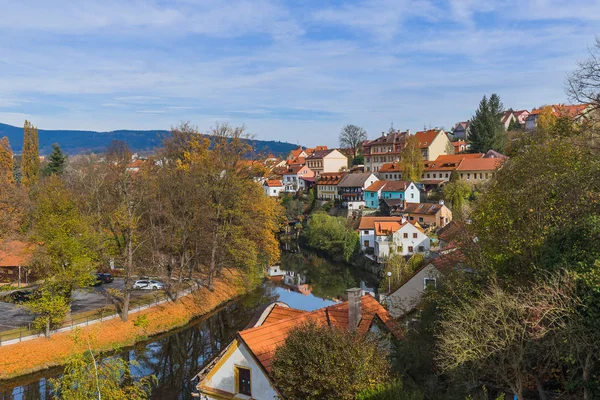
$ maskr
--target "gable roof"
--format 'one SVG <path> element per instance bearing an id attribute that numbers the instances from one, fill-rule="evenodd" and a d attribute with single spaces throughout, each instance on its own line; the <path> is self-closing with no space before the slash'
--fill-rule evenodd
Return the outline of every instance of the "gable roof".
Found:
<path id="1" fill-rule="evenodd" d="M 411 182 L 407 181 L 387 181 L 387 182 L 382 190 L 382 191 L 387 192 L 404 192 L 411 184 Z"/>
<path id="2" fill-rule="evenodd" d="M 369 187 L 365 189 L 365 191 L 376 192 L 383 188 L 388 182 L 389 181 L 383 180 L 379 180 L 370 185 Z"/>
<path id="3" fill-rule="evenodd" d="M 271 365 L 276 349 L 285 342 L 290 330 L 308 321 L 313 321 L 318 324 L 343 329 L 349 329 L 348 301 L 313 311 L 291 316 L 239 332 L 238 336 L 244 343 L 267 372 L 271 372 Z M 376 319 L 380 320 L 392 334 L 398 338 L 403 337 L 403 333 L 389 314 L 371 295 L 361 296 L 361 310 L 362 318 L 357 328 L 357 332 L 366 333 Z"/>
<path id="4" fill-rule="evenodd" d="M 335 150 L 333 149 L 326 149 L 326 147 L 324 145 L 325 149 L 321 149 L 315 150 L 306 158 L 309 159 L 316 159 L 323 158 Z"/>
<path id="5" fill-rule="evenodd" d="M 404 225 L 399 222 L 393 221 L 386 221 L 382 222 L 375 222 L 374 226 L 375 228 L 375 234 L 378 236 L 388 235 L 392 234 L 397 231 Z"/>
<path id="6" fill-rule="evenodd" d="M 406 140 L 409 133 L 407 132 L 402 132 L 396 131 L 392 133 L 384 133 L 379 137 L 373 140 L 368 140 L 363 142 L 363 147 L 369 147 L 373 145 L 389 144 L 404 143 Z"/>
<path id="7" fill-rule="evenodd" d="M 407 203 L 405 206 L 403 211 L 408 213 L 417 214 L 430 215 L 434 215 L 441 210 L 444 206 L 443 204 L 425 203 Z"/>
<path id="8" fill-rule="evenodd" d="M 363 216 L 361 219 L 358 230 L 375 230 L 375 222 L 390 222 L 395 221 L 401 224 L 402 220 L 402 217 L 386 216 L 377 216 L 373 217 Z"/>
<path id="9" fill-rule="evenodd" d="M 555 104 L 553 105 L 547 106 L 536 109 L 533 109 L 529 115 L 534 116 L 540 114 L 545 108 L 550 107 L 552 108 L 552 112 L 555 116 L 562 117 L 567 117 L 572 118 L 576 117 L 581 114 L 589 108 L 589 104 L 566 105 L 562 104 Z"/>
<path id="10" fill-rule="evenodd" d="M 368 173 L 347 174 L 338 184 L 339 187 L 362 187 L 372 174 L 371 172 L 366 172 Z"/>
<path id="11" fill-rule="evenodd" d="M 429 129 L 431 130 L 423 131 L 419 131 L 415 133 L 415 136 L 419 142 L 420 148 L 428 148 L 438 135 L 438 134 L 443 133 L 443 130 L 433 129 Z"/>
<path id="12" fill-rule="evenodd" d="M 264 185 L 270 187 L 283 187 L 283 184 L 281 180 L 266 180 Z"/>
<path id="13" fill-rule="evenodd" d="M 505 159 L 499 158 L 480 158 L 478 159 L 463 159 L 456 169 L 459 171 L 490 171 L 498 169 L 503 163 Z"/>

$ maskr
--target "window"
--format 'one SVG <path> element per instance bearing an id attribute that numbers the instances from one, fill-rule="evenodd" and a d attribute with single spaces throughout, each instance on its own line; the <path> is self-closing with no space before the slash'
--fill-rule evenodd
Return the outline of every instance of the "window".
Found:
<path id="1" fill-rule="evenodd" d="M 411 193 L 411 199 L 414 199 L 414 193 Z"/>
<path id="2" fill-rule="evenodd" d="M 424 289 L 426 289 L 429 287 L 436 288 L 436 279 L 434 278 L 424 278 Z"/>
<path id="3" fill-rule="evenodd" d="M 423 217 L 419 217 L 418 221 L 421 223 L 423 222 Z"/>
<path id="4" fill-rule="evenodd" d="M 237 367 L 237 384 L 238 388 L 237 392 L 244 395 L 251 396 L 251 372 L 248 368 Z"/>
<path id="5" fill-rule="evenodd" d="M 436 178 L 436 174 L 434 172 L 433 177 L 434 178 Z"/>
<path id="6" fill-rule="evenodd" d="M 414 239 L 418 238 L 418 234 L 417 233 L 413 233 L 413 237 Z"/>
<path id="7" fill-rule="evenodd" d="M 369 247 L 369 241 L 367 240 L 365 240 L 363 244 L 364 246 L 365 247 Z"/>
<path id="8" fill-rule="evenodd" d="M 408 237 L 408 233 L 404 233 L 403 236 L 403 238 L 407 239 Z"/>
<path id="9" fill-rule="evenodd" d="M 430 178 L 430 174 L 428 172 L 427 177 L 428 178 Z"/>
<path id="10" fill-rule="evenodd" d="M 418 251 L 420 252 L 424 252 L 424 246 L 418 246 Z"/>
<path id="11" fill-rule="evenodd" d="M 467 173 L 467 180 L 470 180 L 470 173 Z"/>
<path id="12" fill-rule="evenodd" d="M 447 174 L 446 172 L 445 177 L 448 178 L 449 176 L 448 172 Z"/>
<path id="13" fill-rule="evenodd" d="M 413 252 L 413 246 L 408 246 L 408 252 L 411 253 Z"/>
<path id="14" fill-rule="evenodd" d="M 485 178 L 488 179 L 488 173 L 485 173 Z"/>

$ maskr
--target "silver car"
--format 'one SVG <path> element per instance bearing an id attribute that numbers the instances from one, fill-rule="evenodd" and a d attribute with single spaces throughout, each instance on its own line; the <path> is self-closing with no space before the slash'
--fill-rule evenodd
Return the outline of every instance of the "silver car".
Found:
<path id="1" fill-rule="evenodd" d="M 133 289 L 155 290 L 164 289 L 164 284 L 161 282 L 154 280 L 138 280 L 133 284 Z"/>

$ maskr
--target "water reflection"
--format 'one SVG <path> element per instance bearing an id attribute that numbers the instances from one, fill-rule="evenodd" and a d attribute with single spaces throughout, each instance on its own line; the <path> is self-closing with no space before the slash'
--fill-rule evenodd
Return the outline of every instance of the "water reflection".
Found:
<path id="1" fill-rule="evenodd" d="M 134 360 L 139 364 L 131 373 L 138 376 L 154 374 L 158 379 L 158 384 L 152 393 L 152 399 L 187 399 L 191 398 L 193 376 L 201 369 L 202 365 L 231 341 L 239 330 L 244 329 L 257 310 L 263 305 L 277 300 L 287 302 L 291 307 L 307 310 L 313 310 L 330 305 L 343 297 L 347 288 L 368 284 L 373 277 L 356 275 L 349 266 L 329 262 L 315 255 L 298 253 L 283 253 L 279 270 L 283 271 L 281 278 L 267 283 L 248 295 L 242 296 L 210 316 L 197 321 L 177 331 L 155 337 L 145 343 L 141 343 L 118 354 L 127 361 Z M 62 368 L 54 368 L 43 372 L 9 381 L 0 382 L 0 400 L 39 400 L 51 398 L 46 378 L 56 377 L 62 372 Z"/>

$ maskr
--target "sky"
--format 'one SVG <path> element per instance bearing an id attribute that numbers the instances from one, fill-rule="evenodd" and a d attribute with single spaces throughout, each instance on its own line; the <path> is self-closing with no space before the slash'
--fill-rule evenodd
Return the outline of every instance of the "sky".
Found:
<path id="1" fill-rule="evenodd" d="M 390 128 L 420 130 L 427 126 L 449 129 L 457 122 L 470 118 L 484 94 L 498 93 L 506 108 L 529 109 L 540 105 L 569 101 L 564 93 L 565 78 L 587 54 L 600 30 L 600 1 L 562 0 L 377 0 L 360 2 L 311 0 L 293 1 L 261 0 L 101 0 L 0 0 L 0 122 L 21 126 L 26 118 L 42 129 L 74 129 L 106 131 L 120 129 L 167 129 L 187 120 L 205 132 L 218 121 L 246 127 L 257 139 L 286 141 L 309 146 L 321 145 L 337 146 L 340 129 L 347 124 L 363 126 L 371 139 Z"/>

